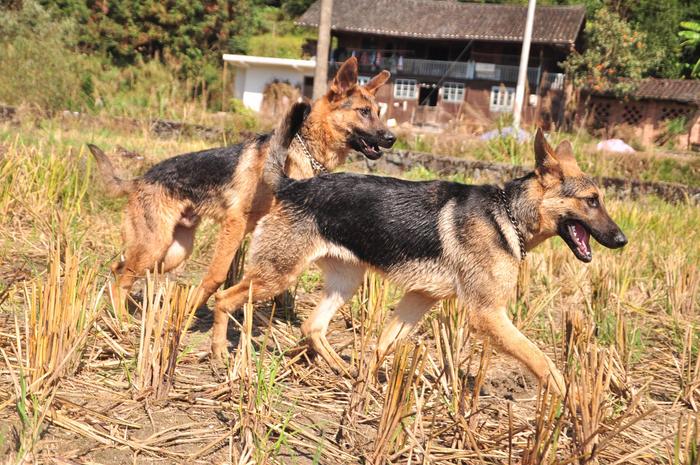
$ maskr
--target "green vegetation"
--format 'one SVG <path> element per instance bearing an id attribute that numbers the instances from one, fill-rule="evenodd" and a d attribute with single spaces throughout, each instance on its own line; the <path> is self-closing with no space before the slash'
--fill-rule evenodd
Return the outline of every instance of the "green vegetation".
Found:
<path id="1" fill-rule="evenodd" d="M 617 14 L 606 8 L 599 8 L 592 18 L 588 19 L 585 29 L 586 45 L 583 53 L 573 52 L 563 64 L 565 71 L 573 80 L 573 85 L 578 88 L 583 87 L 598 91 L 611 91 L 619 95 L 623 95 L 633 89 L 636 81 L 642 78 L 645 72 L 659 62 L 660 51 L 646 46 L 647 35 L 643 32 L 634 31 L 630 25 Z"/>
<path id="2" fill-rule="evenodd" d="M 94 84 L 91 77 L 99 72 L 99 62 L 75 51 L 77 39 L 72 22 L 68 20 L 57 22 L 38 4 L 29 1 L 24 3 L 23 8 L 17 11 L 2 11 L 0 17 L 0 102 L 16 105 L 24 103 L 33 104 L 47 110 L 67 109 L 75 110 L 94 106 L 93 94 Z"/>
<path id="3" fill-rule="evenodd" d="M 589 22 L 594 18 L 600 18 L 613 29 L 600 28 L 596 26 L 586 28 L 584 39 L 588 42 L 612 48 L 625 42 L 639 48 L 635 50 L 636 56 L 627 64 L 619 64 L 623 69 L 629 66 L 636 72 L 637 65 L 641 65 L 643 75 L 667 78 L 691 77 L 691 68 L 700 58 L 700 49 L 679 46 L 678 33 L 682 30 L 681 21 L 700 21 L 700 2 L 687 0 L 540 0 L 537 5 L 585 5 Z M 508 3 L 527 4 L 527 0 L 489 0 L 488 3 Z M 625 30 L 629 31 L 627 38 L 611 36 L 610 32 Z M 615 53 L 626 54 L 630 51 L 620 48 L 614 48 Z M 616 77 L 634 78 L 634 75 L 616 74 Z M 595 62 L 590 63 L 595 66 Z"/>
<path id="4" fill-rule="evenodd" d="M 681 46 L 693 50 L 700 51 L 700 21 L 682 21 L 680 24 L 683 29 L 678 34 L 682 40 Z M 691 69 L 691 76 L 700 78 L 700 56 L 694 65 L 688 64 Z"/>
<path id="5" fill-rule="evenodd" d="M 256 34 L 250 37 L 248 53 L 252 55 L 288 58 L 302 58 L 302 48 L 306 40 L 316 38 L 315 31 L 302 29 L 295 26 L 290 16 L 289 10 L 298 11 L 289 5 L 295 2 L 287 2 L 283 8 L 268 6 L 260 9 L 259 15 L 260 25 Z M 307 0 L 298 4 L 309 4 Z M 302 14 L 305 8 L 296 14 Z"/>
<path id="6" fill-rule="evenodd" d="M 67 0 L 60 2 L 40 1 L 55 18 L 70 18 L 74 21 L 80 50 L 104 54 L 120 65 L 134 64 L 140 59 L 174 59 L 183 75 L 191 77 L 200 76 L 202 64 L 219 62 L 221 53 L 228 51 L 234 53 L 246 50 L 248 38 L 254 30 L 256 22 L 251 20 L 254 14 L 254 3 L 248 0 L 234 0 L 199 2 L 180 0 L 165 3 L 155 0 L 121 0 L 104 4 L 75 0 Z M 22 4 L 31 4 L 31 0 Z"/>
<path id="7" fill-rule="evenodd" d="M 273 2 L 266 3 L 247 0 L 204 2 L 177 1 L 165 8 L 160 2 L 124 0 L 112 2 L 107 6 L 79 0 L 60 2 L 26 0 L 19 2 L 0 2 L 0 103 L 12 105 L 31 105 L 49 112 L 66 110 L 87 112 L 104 112 L 114 115 L 158 116 L 179 119 L 196 111 L 236 110 L 236 102 L 221 102 L 222 53 L 248 53 L 295 58 L 300 57 L 304 41 L 313 34 L 294 27 L 291 15 L 308 6 L 309 1 Z"/>
<path id="8" fill-rule="evenodd" d="M 686 65 L 692 58 L 691 54 L 686 52 L 679 47 L 676 34 L 679 30 L 679 24 L 683 19 L 690 18 L 700 19 L 700 8 L 697 2 L 685 0 L 625 0 L 619 2 L 605 1 L 609 8 L 629 23 L 634 31 L 645 34 L 645 38 L 642 53 L 646 58 L 653 57 L 645 73 L 653 76 L 663 78 L 674 78 L 689 77 Z"/>

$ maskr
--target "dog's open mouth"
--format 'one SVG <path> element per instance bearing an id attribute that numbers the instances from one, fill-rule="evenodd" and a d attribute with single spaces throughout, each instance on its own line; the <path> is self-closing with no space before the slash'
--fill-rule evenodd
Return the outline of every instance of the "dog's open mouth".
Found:
<path id="1" fill-rule="evenodd" d="M 361 152 L 368 158 L 373 160 L 377 159 L 382 156 L 382 151 L 378 144 L 370 144 L 364 139 L 360 139 L 361 147 Z"/>
<path id="2" fill-rule="evenodd" d="M 576 221 L 568 221 L 559 227 L 559 234 L 564 240 L 578 259 L 585 262 L 590 262 L 592 259 L 592 251 L 590 245 L 590 232 L 582 222 Z"/>
<path id="3" fill-rule="evenodd" d="M 370 160 L 375 160 L 380 158 L 383 154 L 382 147 L 389 148 L 393 143 L 393 141 L 389 142 L 385 142 L 379 137 L 373 134 L 358 130 L 352 133 L 349 139 L 349 144 L 351 148 L 361 153 Z"/>

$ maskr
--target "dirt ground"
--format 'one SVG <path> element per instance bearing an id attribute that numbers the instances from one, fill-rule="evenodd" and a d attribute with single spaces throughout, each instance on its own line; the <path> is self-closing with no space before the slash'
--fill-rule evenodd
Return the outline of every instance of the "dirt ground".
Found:
<path id="1" fill-rule="evenodd" d="M 242 447 L 241 429 L 246 421 L 241 409 L 251 408 L 240 383 L 231 380 L 225 372 L 210 365 L 207 354 L 212 317 L 207 308 L 200 309 L 183 343 L 187 353 L 179 358 L 174 386 L 166 399 L 152 400 L 134 390 L 130 382 L 130 361 L 114 353 L 98 336 L 92 341 L 77 375 L 64 381 L 55 396 L 47 426 L 36 445 L 35 463 L 73 464 L 220 463 L 272 463 L 297 464 L 370 463 L 387 391 L 389 363 L 363 395 L 364 405 L 355 412 L 347 411 L 360 382 L 335 375 L 323 362 L 281 355 L 295 346 L 300 334 L 298 325 L 317 300 L 319 288 L 308 293 L 297 288 L 296 311 L 272 312 L 270 304 L 257 307 L 253 335 L 259 351 L 264 345 L 270 356 L 259 360 L 257 390 L 266 384 L 263 406 L 255 405 L 256 429 L 264 432 L 255 438 L 258 455 L 247 462 L 233 451 Z M 421 389 L 425 390 L 423 419 L 434 431 L 423 432 L 422 446 L 433 450 L 415 451 L 412 461 L 430 457 L 427 463 L 508 463 L 509 447 L 514 460 L 531 440 L 537 419 L 538 387 L 535 379 L 513 360 L 486 349 L 489 356 L 485 376 L 478 388 L 478 406 L 463 417 L 444 411 L 448 393 L 463 396 L 465 402 L 472 402 L 483 346 L 479 339 L 470 339 L 472 356 L 461 367 L 464 389 L 457 393 L 442 388 L 434 370 L 426 369 Z M 649 444 L 650 425 L 656 438 L 671 434 L 684 407 L 658 408 L 673 403 L 671 397 L 657 391 L 654 411 L 613 441 L 600 463 L 627 463 L 613 461 Z M 347 308 L 334 320 L 329 339 L 333 347 L 346 347 L 339 353 L 352 363 L 354 333 Z M 438 357 L 426 323 L 415 338 L 427 344 L 432 358 Z M 7 314 L 2 321 L 2 338 L 11 338 L 13 322 Z M 240 334 L 232 323 L 229 327 L 230 347 L 235 354 Z M 405 451 L 388 463 L 406 463 Z M 629 463 L 656 463 L 649 457 Z M 465 444 L 466 427 L 474 442 Z M 128 337 L 137 338 L 137 326 Z M 242 324 L 243 315 L 237 314 L 235 319 Z M 354 416 L 352 427 L 348 427 L 348 418 Z M 8 423 L 3 432 L 8 437 Z"/>

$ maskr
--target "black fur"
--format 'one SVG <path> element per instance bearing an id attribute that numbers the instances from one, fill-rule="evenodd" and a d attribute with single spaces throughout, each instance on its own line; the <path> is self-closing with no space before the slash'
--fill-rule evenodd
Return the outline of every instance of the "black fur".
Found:
<path id="1" fill-rule="evenodd" d="M 440 211 L 449 200 L 456 200 L 456 225 L 458 232 L 470 217 L 483 215 L 496 208 L 494 201 L 494 186 L 473 186 L 441 181 L 415 182 L 386 177 L 368 176 L 345 173 L 339 173 L 320 176 L 302 181 L 287 180 L 277 193 L 278 199 L 298 214 L 312 216 L 321 234 L 326 240 L 349 249 L 360 259 L 370 264 L 384 268 L 414 259 L 435 259 L 442 253 L 438 224 Z"/>
<path id="2" fill-rule="evenodd" d="M 197 203 L 203 201 L 211 195 L 211 190 L 222 187 L 231 181 L 241 153 L 247 145 L 253 144 L 259 147 L 267 142 L 271 135 L 265 134 L 256 137 L 253 141 L 234 145 L 227 147 L 210 149 L 176 156 L 165 160 L 157 164 L 143 175 L 144 182 L 162 185 L 174 198 L 187 199 Z"/>

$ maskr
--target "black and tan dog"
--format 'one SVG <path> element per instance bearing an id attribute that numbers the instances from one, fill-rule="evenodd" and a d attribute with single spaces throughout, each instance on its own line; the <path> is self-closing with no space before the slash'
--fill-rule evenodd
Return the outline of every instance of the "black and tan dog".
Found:
<path id="1" fill-rule="evenodd" d="M 548 238 L 560 235 L 580 261 L 589 262 L 592 258 L 590 235 L 607 248 L 617 248 L 626 245 L 627 238 L 606 212 L 601 193 L 592 180 L 579 170 L 568 140 L 552 150 L 539 129 L 535 138 L 536 167 L 530 175 L 508 182 L 503 189 L 493 185 L 475 186 L 443 181 L 413 182 L 393 178 L 341 173 L 294 181 L 283 175 L 280 162 L 273 164 L 265 179 L 275 190 L 278 202 L 254 233 L 249 266 L 240 284 L 216 294 L 215 324 L 212 344 L 214 350 L 220 350 L 225 342 L 226 314 L 245 303 L 251 285 L 256 300 L 270 298 L 286 288 L 313 261 L 321 268 L 325 277 L 324 297 L 301 328 L 310 347 L 338 371 L 345 371 L 344 363 L 324 337 L 333 314 L 357 291 L 366 268 L 379 272 L 406 291 L 379 339 L 375 360 L 380 362 L 396 340 L 406 335 L 437 301 L 457 296 L 469 311 L 469 321 L 474 328 L 490 337 L 500 349 L 518 359 L 543 382 L 554 380 L 554 388 L 564 390 L 563 378 L 553 362 L 512 324 L 506 312 L 506 301 L 514 290 L 520 262 L 529 250 Z M 284 157 L 284 149 L 275 150 L 274 156 Z"/>
<path id="2" fill-rule="evenodd" d="M 109 160 L 99 148 L 90 146 L 109 194 L 113 196 L 128 195 L 129 200 L 122 226 L 122 234 L 125 245 L 124 258 L 113 264 L 112 269 L 117 276 L 117 292 L 125 297 L 134 281 L 147 270 L 159 266 L 165 271 L 172 270 L 185 260 L 192 251 L 195 233 L 201 217 L 209 217 L 220 223 L 221 229 L 212 260 L 201 286 L 201 303 L 205 303 L 225 279 L 229 265 L 245 234 L 253 230 L 259 219 L 269 211 L 274 200 L 271 190 L 261 181 L 268 155 L 269 134 L 242 144 L 181 155 L 160 162 L 138 179 L 124 180 L 118 178 Z M 283 172 L 292 178 L 305 178 L 331 170 L 343 163 L 351 149 L 362 152 L 367 158 L 376 159 L 381 156 L 381 147 L 390 147 L 396 139 L 380 119 L 374 94 L 389 78 L 389 72 L 383 71 L 363 86 L 357 85 L 357 61 L 352 57 L 340 67 L 326 95 L 315 102 L 290 148 Z"/>

